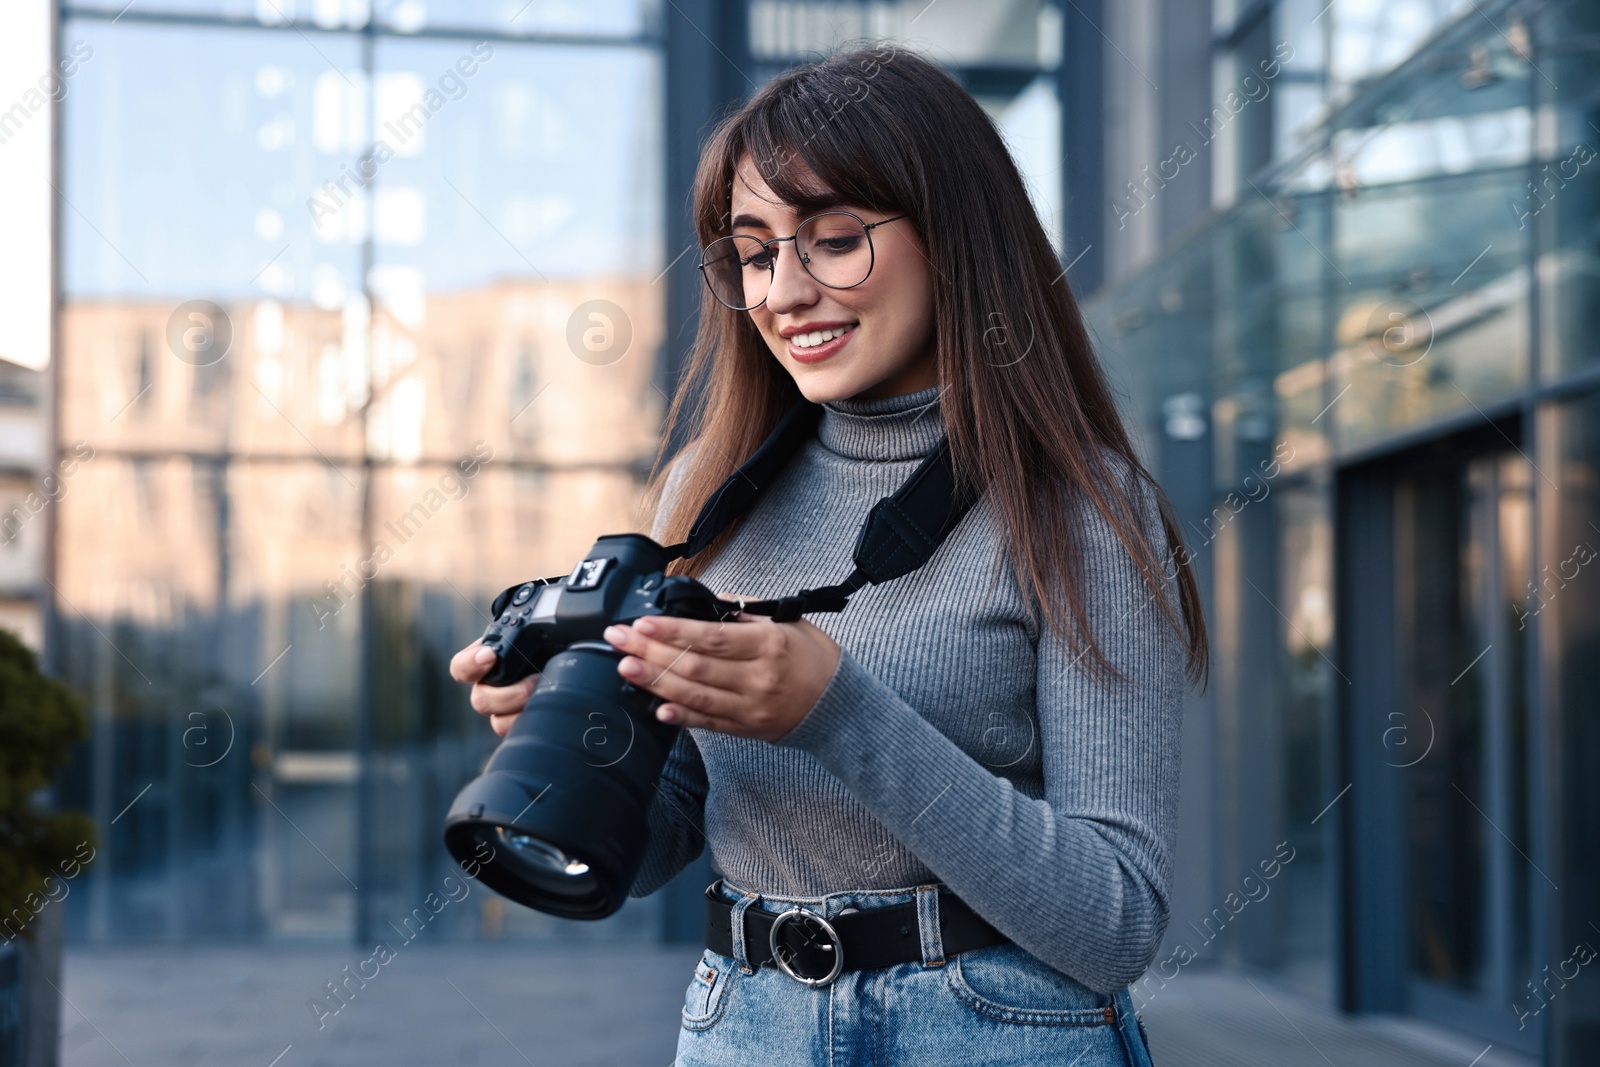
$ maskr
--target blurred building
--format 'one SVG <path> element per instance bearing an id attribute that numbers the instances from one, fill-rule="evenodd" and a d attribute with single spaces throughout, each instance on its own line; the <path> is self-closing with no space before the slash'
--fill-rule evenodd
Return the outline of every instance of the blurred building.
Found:
<path id="1" fill-rule="evenodd" d="M 1476 3 L 1469 1 L 1218 3 L 1078 7 L 1068 21 L 1104 17 L 1098 51 L 1105 106 L 1121 119 L 1083 132 L 1106 140 L 1069 218 L 1067 256 L 1085 255 L 1087 303 L 1100 351 L 1122 383 L 1151 467 L 1177 503 L 1206 597 L 1214 652 L 1212 688 L 1189 709 L 1184 740 L 1182 832 L 1172 926 L 1144 993 L 1154 998 L 1193 961 L 1260 967 L 1347 1011 L 1399 1012 L 1558 1064 L 1600 1063 L 1600 986 L 1582 975 L 1600 943 L 1600 864 L 1596 863 L 1600 575 L 1591 564 L 1600 548 L 1600 380 L 1595 361 L 1600 13 L 1590 2 Z"/>
<path id="2" fill-rule="evenodd" d="M 65 495 L 0 548 L 0 610 L 43 633 L 52 666 L 91 696 L 95 731 L 68 775 L 66 795 L 98 816 L 106 842 L 69 917 L 76 939 L 362 938 L 410 911 L 451 868 L 438 837 L 443 810 L 496 740 L 444 673 L 447 656 L 480 632 L 492 593 L 525 576 L 563 572 L 597 533 L 638 527 L 635 507 L 700 299 L 686 202 L 700 142 L 714 117 L 781 70 L 841 41 L 873 37 L 925 49 L 974 92 L 1011 145 L 1150 463 L 1179 510 L 1207 603 L 1215 656 L 1211 687 L 1187 709 L 1180 850 L 1168 940 L 1138 994 L 1147 1002 L 1192 967 L 1247 966 L 1350 1012 L 1400 1012 L 1562 1065 L 1600 1062 L 1600 867 L 1596 861 L 1600 596 L 1600 370 L 1595 351 L 1600 16 L 1583 0 L 1232 0 L 836 2 L 713 0 L 371 0 L 99 0 L 58 7 L 57 56 L 77 61 L 56 113 L 58 317 L 52 375 L 0 374 L 0 493 L 7 502 L 69 460 Z M 698 937 L 705 863 L 603 924 L 562 923 L 489 898 L 440 918 L 449 937 Z M 52 442 L 29 452 L 19 424 Z"/>

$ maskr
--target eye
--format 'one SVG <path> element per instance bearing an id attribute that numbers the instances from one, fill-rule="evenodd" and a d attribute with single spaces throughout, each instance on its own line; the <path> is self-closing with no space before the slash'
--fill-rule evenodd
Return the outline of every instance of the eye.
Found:
<path id="1" fill-rule="evenodd" d="M 847 254 L 856 250 L 860 245 L 862 237 L 853 235 L 830 237 L 818 239 L 815 243 L 815 248 L 834 254 Z"/>

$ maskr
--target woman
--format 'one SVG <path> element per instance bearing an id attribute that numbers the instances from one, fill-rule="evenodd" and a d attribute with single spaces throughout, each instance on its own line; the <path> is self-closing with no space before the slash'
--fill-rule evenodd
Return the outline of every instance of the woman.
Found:
<path id="1" fill-rule="evenodd" d="M 683 725 L 651 812 L 650 848 L 631 895 L 653 893 L 707 846 L 722 877 L 708 889 L 707 944 L 685 998 L 678 1064 L 1148 1064 L 1148 1052 L 1126 988 L 1152 960 L 1167 923 L 1184 690 L 1204 677 L 1208 648 L 1197 594 L 1166 499 L 1137 460 L 1056 258 L 996 129 L 967 91 L 922 57 L 890 51 L 850 51 L 780 75 L 716 129 L 703 152 L 693 196 L 707 286 L 689 377 L 667 417 L 691 442 L 650 484 L 655 538 L 680 541 L 704 501 L 801 397 L 823 406 L 818 431 L 745 517 L 699 555 L 673 565 L 729 597 L 779 597 L 845 577 L 862 518 L 948 436 L 957 480 L 982 496 L 921 569 L 854 594 L 846 610 L 783 623 L 744 614 L 726 624 L 658 617 L 608 629 L 623 677 L 663 698 L 661 719 Z M 531 679 L 502 690 L 474 684 L 472 703 L 503 736 L 532 690 Z M 476 681 L 494 654 L 469 646 L 452 663 L 457 679 Z"/>

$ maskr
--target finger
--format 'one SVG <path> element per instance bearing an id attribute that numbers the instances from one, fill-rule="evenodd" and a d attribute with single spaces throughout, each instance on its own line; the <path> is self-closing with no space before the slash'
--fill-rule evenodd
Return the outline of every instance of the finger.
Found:
<path id="1" fill-rule="evenodd" d="M 469 701 L 474 710 L 484 715 L 513 714 L 522 711 L 538 681 L 539 675 L 535 674 L 510 686 L 491 686 L 480 683 L 474 684 L 471 691 Z"/>
<path id="2" fill-rule="evenodd" d="M 710 729 L 728 733 L 739 733 L 736 721 L 707 714 L 701 711 L 674 703 L 666 703 L 658 708 L 656 714 L 661 721 L 680 726 Z"/>
<path id="3" fill-rule="evenodd" d="M 491 729 L 500 737 L 505 737 L 521 712 L 510 714 L 495 714 L 490 716 Z"/>
<path id="4" fill-rule="evenodd" d="M 747 677 L 752 665 L 751 661 L 721 659 L 692 648 L 683 648 L 648 640 L 634 634 L 619 638 L 621 644 L 613 643 L 621 650 L 630 653 L 619 665 L 619 671 L 627 680 L 647 687 L 668 676 L 674 676 L 704 687 L 735 693 L 747 687 Z M 632 671 L 637 665 L 643 665 L 643 671 Z"/>
<path id="5" fill-rule="evenodd" d="M 628 680 L 652 689 L 663 680 L 675 676 L 705 688 L 735 694 L 751 690 L 751 675 L 762 662 L 754 658 L 725 658 L 693 646 L 683 647 L 644 637 L 626 627 L 608 629 L 606 636 L 612 645 L 645 665 L 644 671 L 629 673 L 634 664 L 618 671 Z"/>
<path id="6" fill-rule="evenodd" d="M 460 682 L 471 683 L 478 681 L 488 670 L 497 658 L 494 650 L 483 645 L 480 639 L 455 654 L 450 663 L 450 673 L 453 679 Z"/>
<path id="7" fill-rule="evenodd" d="M 755 629 L 728 621 L 716 622 L 667 616 L 644 616 L 623 630 L 632 630 L 648 640 L 682 648 L 692 647 L 706 654 L 722 659 L 752 659 L 762 654 L 763 648 L 759 634 Z"/>
<path id="8" fill-rule="evenodd" d="M 474 680 L 468 677 L 468 671 L 474 656 L 474 646 L 469 646 L 458 651 L 451 659 L 449 665 L 449 672 L 453 680 L 460 682 L 468 682 Z"/>
<path id="9" fill-rule="evenodd" d="M 705 714 L 724 717 L 733 715 L 743 703 L 737 692 L 691 680 L 673 670 L 646 663 L 636 657 L 627 656 L 618 664 L 618 672 L 624 679 L 666 700 L 689 706 Z"/>

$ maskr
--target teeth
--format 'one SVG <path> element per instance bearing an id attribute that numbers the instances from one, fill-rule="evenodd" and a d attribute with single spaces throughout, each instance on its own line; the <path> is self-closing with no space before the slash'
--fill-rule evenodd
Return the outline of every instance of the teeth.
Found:
<path id="1" fill-rule="evenodd" d="M 792 337 L 791 342 L 796 348 L 808 348 L 816 346 L 843 335 L 855 327 L 852 325 L 813 332 Z"/>

